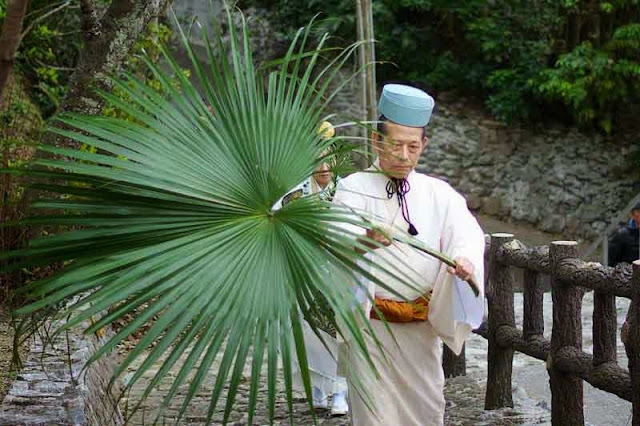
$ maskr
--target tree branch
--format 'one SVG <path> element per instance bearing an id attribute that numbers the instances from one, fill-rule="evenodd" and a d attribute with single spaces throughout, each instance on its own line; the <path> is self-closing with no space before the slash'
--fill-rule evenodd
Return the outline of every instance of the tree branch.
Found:
<path id="1" fill-rule="evenodd" d="M 71 0 L 67 0 L 67 1 L 63 3 L 59 6 L 40 16 L 32 21 L 22 33 L 20 37 L 20 43 L 25 36 L 32 30 L 35 25 L 44 20 L 50 16 L 66 8 L 71 5 Z"/>
<path id="2" fill-rule="evenodd" d="M 33 16 L 36 16 L 41 13 L 52 8 L 56 7 L 60 4 L 64 3 L 68 0 L 64 0 L 56 3 L 47 4 L 47 5 L 41 8 L 34 10 L 33 10 L 26 14 L 25 19 L 28 19 Z"/>
<path id="3" fill-rule="evenodd" d="M 6 15 L 4 20 L 0 37 L 0 106 L 2 105 L 3 93 L 12 71 L 16 53 L 21 39 L 20 35 L 27 8 L 28 0 L 9 0 L 6 11 Z"/>

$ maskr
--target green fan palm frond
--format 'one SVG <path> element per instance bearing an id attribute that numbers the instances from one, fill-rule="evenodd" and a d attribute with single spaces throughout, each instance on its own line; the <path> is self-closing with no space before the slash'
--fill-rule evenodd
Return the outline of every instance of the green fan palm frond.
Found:
<path id="1" fill-rule="evenodd" d="M 130 334 L 150 323 L 139 343 L 119 365 L 115 376 L 125 373 L 137 358 L 144 359 L 127 385 L 131 388 L 154 363 L 163 362 L 143 395 L 147 396 L 172 367 L 179 369 L 162 406 L 166 407 L 181 385 L 189 384 L 181 417 L 216 359 L 221 356 L 208 415 L 209 423 L 221 398 L 226 399 L 225 423 L 229 417 L 245 364 L 251 365 L 249 424 L 256 407 L 260 376 L 267 376 L 269 410 L 273 421 L 278 369 L 282 369 L 286 394 L 291 408 L 291 366 L 294 358 L 299 361 L 307 394 L 311 393 L 302 329 L 302 318 L 334 311 L 337 332 L 366 353 L 362 330 L 367 315 L 353 301 L 351 286 L 359 273 L 375 280 L 367 268 L 378 267 L 402 280 L 407 276 L 394 265 L 372 265 L 355 250 L 356 237 L 343 230 L 346 223 L 368 226 L 357 214 L 309 196 L 274 211 L 273 206 L 289 190 L 311 174 L 332 141 L 323 139 L 316 130 L 332 94 L 329 83 L 354 48 L 346 48 L 331 65 L 317 70 L 321 46 L 310 53 L 305 50 L 306 32 L 301 31 L 282 62 L 265 78 L 254 71 L 246 28 L 236 35 L 230 15 L 231 43 L 226 48 L 219 34 L 210 41 L 204 31 L 210 65 L 197 59 L 185 34 L 182 39 L 204 99 L 168 53 L 163 51 L 169 72 L 144 59 L 162 87 L 162 96 L 130 76 L 113 82 L 126 96 L 126 102 L 106 92 L 101 95 L 136 121 L 65 113 L 56 119 L 65 126 L 51 127 L 51 131 L 95 148 L 95 152 L 45 145 L 40 148 L 51 154 L 26 173 L 43 181 L 35 187 L 63 195 L 35 203 L 44 213 L 26 222 L 62 225 L 73 230 L 38 239 L 28 248 L 10 255 L 30 263 L 67 262 L 60 274 L 27 286 L 24 290 L 34 301 L 17 312 L 26 318 L 44 319 L 56 314 L 72 316 L 57 332 L 79 325 L 101 313 L 102 317 L 85 330 L 89 334 L 135 311 L 136 316 L 91 357 L 90 363 L 105 355 Z M 36 326 L 27 320 L 24 331 Z M 314 303 L 321 297 L 326 303 Z"/>

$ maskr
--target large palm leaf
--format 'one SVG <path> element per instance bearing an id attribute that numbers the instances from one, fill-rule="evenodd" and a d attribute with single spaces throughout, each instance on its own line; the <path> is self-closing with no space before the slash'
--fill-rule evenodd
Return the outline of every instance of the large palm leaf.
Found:
<path id="1" fill-rule="evenodd" d="M 62 274 L 28 285 L 24 291 L 35 301 L 17 313 L 26 317 L 24 333 L 54 314 L 72 316 L 59 332 L 102 314 L 85 332 L 91 333 L 135 311 L 136 317 L 105 344 L 90 361 L 102 357 L 133 332 L 152 322 L 137 345 L 119 365 L 115 376 L 122 374 L 139 357 L 145 358 L 127 385 L 131 387 L 154 363 L 163 363 L 146 389 L 145 397 L 173 366 L 179 371 L 164 402 L 165 407 L 182 384 L 189 383 L 189 392 L 182 406 L 182 416 L 218 354 L 223 354 L 211 400 L 208 421 L 221 397 L 226 391 L 225 422 L 229 417 L 245 363 L 251 363 L 249 425 L 255 410 L 260 376 L 267 375 L 269 411 L 273 420 L 279 364 L 283 371 L 284 387 L 291 408 L 291 366 L 294 356 L 300 362 L 307 395 L 310 391 L 301 320 L 334 310 L 337 332 L 366 353 L 361 327 L 366 314 L 353 303 L 351 287 L 358 273 L 368 276 L 367 267 L 378 267 L 402 280 L 406 276 L 393 265 L 369 265 L 366 258 L 355 251 L 356 240 L 339 225 L 346 223 L 365 225 L 357 213 L 332 207 L 318 198 L 300 199 L 274 212 L 271 207 L 290 189 L 310 174 L 331 142 L 324 139 L 315 131 L 332 96 L 329 83 L 354 47 L 348 48 L 324 68 L 317 68 L 320 49 L 305 53 L 306 32 L 300 32 L 283 61 L 265 79 L 254 71 L 246 28 L 242 37 L 236 35 L 230 16 L 231 42 L 227 48 L 218 34 L 211 43 L 203 31 L 211 66 L 198 61 L 184 33 L 181 38 L 192 61 L 194 75 L 204 92 L 204 100 L 166 51 L 169 73 L 147 60 L 147 65 L 163 86 L 164 97 L 130 77 L 113 81 L 128 97 L 126 102 L 108 93 L 101 93 L 109 102 L 136 119 L 135 123 L 113 118 L 66 114 L 56 118 L 61 125 L 50 130 L 97 149 L 97 153 L 43 145 L 51 155 L 26 173 L 45 180 L 36 188 L 64 195 L 40 201 L 35 206 L 44 209 L 43 215 L 29 219 L 29 223 L 69 226 L 76 230 L 37 239 L 29 248 L 11 255 L 31 263 L 67 262 Z M 321 296 L 327 304 L 314 303 Z"/>

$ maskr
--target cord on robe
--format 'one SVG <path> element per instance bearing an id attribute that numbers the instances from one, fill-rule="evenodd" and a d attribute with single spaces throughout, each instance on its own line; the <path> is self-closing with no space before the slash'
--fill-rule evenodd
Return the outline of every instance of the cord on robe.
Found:
<path id="1" fill-rule="evenodd" d="M 401 209 L 403 217 L 408 224 L 409 224 L 408 233 L 413 236 L 418 235 L 418 231 L 411 222 L 405 196 L 411 189 L 409 182 L 405 179 L 390 178 L 386 186 L 386 190 L 388 199 L 392 198 L 394 194 L 397 194 L 398 199 L 398 203 Z"/>

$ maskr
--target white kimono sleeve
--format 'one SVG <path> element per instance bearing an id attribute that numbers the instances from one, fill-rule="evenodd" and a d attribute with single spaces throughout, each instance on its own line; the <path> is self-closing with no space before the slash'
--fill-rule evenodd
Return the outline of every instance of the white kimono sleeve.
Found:
<path id="1" fill-rule="evenodd" d="M 442 340 L 454 353 L 459 354 L 466 338 L 470 332 L 481 324 L 484 311 L 484 254 L 485 242 L 484 233 L 473 216 L 469 211 L 463 197 L 453 190 L 447 195 L 449 199 L 447 213 L 441 238 L 441 248 L 445 254 L 454 259 L 458 257 L 465 257 L 475 266 L 474 278 L 480 289 L 480 295 L 476 297 L 467 283 L 448 273 L 446 264 L 441 266 L 437 276 L 432 297 L 429 306 L 429 321 Z"/>

